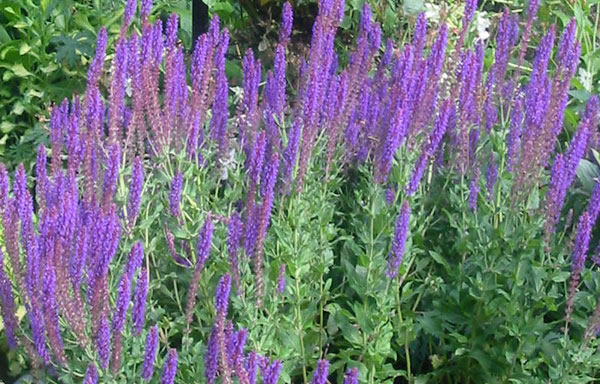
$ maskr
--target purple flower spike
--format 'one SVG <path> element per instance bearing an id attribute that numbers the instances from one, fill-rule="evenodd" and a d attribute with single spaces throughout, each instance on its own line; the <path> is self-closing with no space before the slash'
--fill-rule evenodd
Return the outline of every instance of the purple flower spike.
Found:
<path id="1" fill-rule="evenodd" d="M 282 365 L 281 361 L 277 360 L 276 360 L 269 364 L 269 365 L 263 373 L 263 384 L 277 384 L 281 372 L 282 366 Z"/>
<path id="2" fill-rule="evenodd" d="M 170 210 L 171 214 L 175 217 L 180 217 L 181 215 L 180 207 L 181 193 L 183 181 L 182 174 L 178 171 L 171 183 L 170 196 L 169 194 Z"/>
<path id="3" fill-rule="evenodd" d="M 285 274 L 286 270 L 286 264 L 281 264 L 279 272 L 279 274 L 277 282 L 277 289 L 280 294 L 283 294 L 285 290 L 286 282 Z"/>
<path id="4" fill-rule="evenodd" d="M 17 340 L 15 334 L 15 332 L 18 326 L 18 322 L 15 313 L 15 306 L 11 283 L 4 270 L 4 256 L 0 248 L 0 305 L 1 313 L 4 324 L 4 331 L 10 348 L 14 350 L 17 346 Z"/>
<path id="5" fill-rule="evenodd" d="M 282 15 L 281 27 L 279 35 L 279 44 L 285 44 L 289 43 L 293 25 L 293 13 L 291 4 L 287 1 L 283 4 Z"/>
<path id="6" fill-rule="evenodd" d="M 134 293 L 133 302 L 132 315 L 133 331 L 134 335 L 139 336 L 141 333 L 144 325 L 145 319 L 145 312 L 148 290 L 148 274 L 146 268 L 141 268 L 137 281 Z"/>
<path id="7" fill-rule="evenodd" d="M 327 379 L 329 367 L 329 362 L 326 360 L 319 360 L 317 364 L 317 367 L 314 373 L 313 378 L 311 382 L 311 384 L 325 384 L 327 383 Z"/>
<path id="8" fill-rule="evenodd" d="M 98 380 L 98 372 L 96 367 L 92 362 L 88 367 L 86 374 L 83 381 L 83 384 L 97 384 Z"/>
<path id="9" fill-rule="evenodd" d="M 8 200 L 9 194 L 9 179 L 8 174 L 4 165 L 5 164 L 0 163 L 0 213 L 4 212 L 6 208 Z"/>
<path id="10" fill-rule="evenodd" d="M 96 338 L 96 345 L 101 368 L 105 370 L 108 366 L 110 355 L 110 351 L 111 347 L 110 342 L 110 326 L 108 321 L 104 316 L 100 319 L 98 332 Z"/>
<path id="11" fill-rule="evenodd" d="M 469 196 L 468 200 L 469 208 L 474 211 L 476 211 L 477 207 L 477 200 L 479 192 L 479 180 L 480 172 L 478 166 L 476 169 L 475 167 L 475 172 L 470 182 L 469 187 Z"/>
<path id="12" fill-rule="evenodd" d="M 143 187 L 144 177 L 144 172 L 142 163 L 140 158 L 136 157 L 133 163 L 132 170 L 132 174 L 131 178 L 129 196 L 127 208 L 127 220 L 131 228 L 134 225 L 139 212 Z"/>
<path id="13" fill-rule="evenodd" d="M 231 284 L 231 278 L 229 274 L 225 274 L 219 281 L 216 292 L 215 297 L 215 304 L 218 314 L 226 318 L 229 299 Z"/>
<path id="14" fill-rule="evenodd" d="M 137 0 L 128 0 L 125 7 L 123 19 L 123 24 L 122 28 L 125 29 L 130 25 L 136 10 L 137 6 Z"/>
<path id="15" fill-rule="evenodd" d="M 150 14 L 152 6 L 152 0 L 142 0 L 141 2 L 140 15 L 142 19 L 143 20 L 147 20 L 147 19 Z"/>
<path id="16" fill-rule="evenodd" d="M 167 358 L 165 362 L 161 379 L 161 384 L 174 384 L 176 375 L 177 371 L 178 359 L 177 349 L 170 349 Z"/>
<path id="17" fill-rule="evenodd" d="M 401 210 L 396 221 L 395 231 L 391 249 L 388 258 L 387 270 L 386 274 L 391 279 L 395 278 L 398 274 L 398 270 L 402 262 L 409 226 L 411 211 L 407 200 L 405 201 L 402 206 Z"/>
<path id="18" fill-rule="evenodd" d="M 205 376 L 208 384 L 214 384 L 215 380 L 217 376 L 218 367 L 219 345 L 218 335 L 217 328 L 213 327 L 207 346 L 207 349 L 205 355 Z"/>
<path id="19" fill-rule="evenodd" d="M 188 325 L 192 322 L 193 311 L 196 301 L 196 294 L 199 282 L 204 265 L 208 259 L 210 252 L 211 243 L 213 231 L 213 225 L 211 219 L 207 218 L 199 234 L 196 252 L 197 256 L 193 277 L 189 287 L 186 305 L 186 324 Z"/>
<path id="20" fill-rule="evenodd" d="M 359 372 L 358 368 L 353 368 L 347 370 L 344 382 L 344 384 L 358 384 Z"/>
<path id="21" fill-rule="evenodd" d="M 158 336 L 158 329 L 157 325 L 153 325 L 147 335 L 146 339 L 145 350 L 145 354 L 144 361 L 142 367 L 142 372 L 141 376 L 145 381 L 149 381 L 153 375 L 154 365 L 154 361 L 157 353 L 159 337 Z"/>

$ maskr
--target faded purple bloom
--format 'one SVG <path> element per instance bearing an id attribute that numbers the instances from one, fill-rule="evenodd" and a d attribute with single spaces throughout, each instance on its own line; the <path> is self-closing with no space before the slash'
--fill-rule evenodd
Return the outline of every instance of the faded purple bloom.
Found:
<path id="1" fill-rule="evenodd" d="M 148 289 L 148 274 L 146 269 L 142 268 L 139 273 L 134 292 L 132 314 L 133 331 L 134 335 L 139 336 L 141 333 L 144 325 L 145 319 L 145 311 Z"/>
<path id="2" fill-rule="evenodd" d="M 142 367 L 142 372 L 141 376 L 145 381 L 149 381 L 153 375 L 154 366 L 154 362 L 158 348 L 159 337 L 158 336 L 158 328 L 156 324 L 150 328 L 146 338 L 145 349 L 145 355 Z"/>
<path id="3" fill-rule="evenodd" d="M 167 358 L 165 362 L 161 379 L 161 384 L 174 384 L 176 375 L 177 371 L 178 359 L 177 349 L 170 349 Z"/>
<path id="4" fill-rule="evenodd" d="M 140 157 L 135 157 L 132 167 L 132 173 L 130 185 L 129 196 L 127 208 L 127 220 L 130 227 L 134 225 L 139 212 L 143 187 L 144 179 L 144 172 L 142 163 Z"/>
<path id="5" fill-rule="evenodd" d="M 208 341 L 207 347 L 205 355 L 205 376 L 208 384 L 214 384 L 215 380 L 217 376 L 218 367 L 219 345 L 218 335 L 217 328 L 213 327 L 210 337 Z"/>
<path id="6" fill-rule="evenodd" d="M 291 4 L 287 0 L 284 4 L 282 9 L 281 24 L 279 35 L 279 44 L 285 44 L 289 43 L 293 25 L 293 13 Z"/>
<path id="7" fill-rule="evenodd" d="M 398 270 L 402 262 L 409 226 L 411 211 L 408 201 L 404 201 L 400 212 L 396 221 L 395 230 L 391 248 L 388 258 L 386 275 L 391 279 L 395 278 L 398 274 Z"/>
<path id="8" fill-rule="evenodd" d="M 83 381 L 83 384 L 97 384 L 98 380 L 98 372 L 96 366 L 92 363 L 91 362 L 87 369 L 86 374 Z"/>
<path id="9" fill-rule="evenodd" d="M 358 384 L 359 375 L 359 371 L 358 368 L 353 368 L 347 370 L 344 382 L 344 384 Z"/>
<path id="10" fill-rule="evenodd" d="M 286 282 L 285 274 L 286 270 L 286 264 L 281 264 L 280 266 L 278 279 L 277 280 L 277 289 L 280 294 L 283 294 L 285 290 Z"/>
<path id="11" fill-rule="evenodd" d="M 329 362 L 326 360 L 319 360 L 311 382 L 311 384 L 325 384 L 327 383 L 327 379 L 329 367 Z"/>
<path id="12" fill-rule="evenodd" d="M 396 192 L 395 187 L 388 187 L 386 190 L 386 203 L 389 205 L 393 204 L 395 197 Z"/>
<path id="13" fill-rule="evenodd" d="M 182 186 L 183 182 L 183 178 L 182 173 L 178 171 L 172 180 L 171 185 L 169 197 L 170 209 L 171 214 L 175 217 L 181 217 L 180 205 Z"/>

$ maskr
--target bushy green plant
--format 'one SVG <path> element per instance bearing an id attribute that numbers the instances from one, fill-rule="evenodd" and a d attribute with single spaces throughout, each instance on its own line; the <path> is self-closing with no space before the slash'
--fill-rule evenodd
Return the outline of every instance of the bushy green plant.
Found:
<path id="1" fill-rule="evenodd" d="M 285 5 L 272 70 L 265 71 L 250 49 L 244 54 L 241 98 L 232 99 L 226 69 L 229 34 L 214 17 L 209 30 L 195 44 L 189 64 L 178 38 L 178 18 L 172 15 L 164 24 L 149 19 L 151 1 L 141 1 L 139 24 L 133 23 L 138 1 L 130 0 L 126 6 L 109 68 L 105 63 L 109 32 L 101 30 L 84 94 L 53 108 L 49 124 L 49 152 L 39 146 L 32 184 L 23 165 L 12 176 L 0 165 L 0 208 L 3 246 L 0 261 L 0 301 L 12 377 L 30 370 L 33 377 L 56 383 L 136 382 L 187 383 L 368 383 L 591 382 L 599 375 L 597 332 L 600 326 L 595 226 L 600 212 L 600 183 L 585 167 L 599 149 L 599 100 L 593 95 L 577 117 L 575 133 L 563 132 L 563 119 L 581 52 L 571 20 L 555 42 L 556 29 L 550 27 L 535 50 L 530 50 L 538 2 L 528 4 L 521 35 L 517 18 L 505 10 L 498 24 L 494 49 L 487 49 L 471 28 L 477 2 L 468 0 L 454 35 L 444 23 L 429 29 L 424 15 L 417 18 L 412 38 L 398 45 L 382 41 L 382 30 L 363 4 L 356 42 L 345 61 L 337 57 L 335 35 L 344 17 L 344 1 L 322 0 L 309 49 L 299 69 L 288 64 L 292 18 L 291 5 Z M 582 181 L 591 184 L 592 196 L 575 204 L 569 193 L 577 193 Z"/>

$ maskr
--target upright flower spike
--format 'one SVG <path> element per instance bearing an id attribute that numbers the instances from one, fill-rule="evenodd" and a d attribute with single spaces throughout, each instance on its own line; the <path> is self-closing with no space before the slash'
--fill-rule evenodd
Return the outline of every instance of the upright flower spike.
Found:
<path id="1" fill-rule="evenodd" d="M 469 188 L 469 192 L 468 203 L 470 210 L 476 211 L 477 207 L 477 202 L 479 191 L 479 182 L 480 172 L 479 167 L 475 167 L 474 173 L 470 181 Z"/>
<path id="2" fill-rule="evenodd" d="M 120 166 L 121 158 L 121 149 L 119 144 L 114 144 L 110 147 L 107 161 L 107 165 L 106 169 L 104 173 L 104 186 L 103 191 L 104 201 L 104 205 L 108 207 L 112 201 L 115 195 Z"/>
<path id="3" fill-rule="evenodd" d="M 96 337 L 96 346 L 101 368 L 105 371 L 108 367 L 110 356 L 111 347 L 110 340 L 110 326 L 108 321 L 105 317 L 101 317 L 99 324 L 99 328 Z"/>
<path id="4" fill-rule="evenodd" d="M 298 155 L 298 151 L 302 129 L 302 120 L 298 117 L 293 123 L 289 133 L 288 142 L 282 156 L 283 160 L 282 179 L 284 188 L 286 193 L 290 193 L 293 171 L 296 165 Z"/>
<path id="5" fill-rule="evenodd" d="M 591 219 L 589 212 L 585 211 L 582 215 L 579 220 L 577 227 L 577 232 L 573 248 L 572 264 L 570 281 L 567 301 L 566 304 L 566 319 L 567 327 L 570 322 L 574 304 L 574 299 L 581 276 L 581 273 L 584 269 L 590 242 L 592 229 L 594 225 Z"/>
<path id="6" fill-rule="evenodd" d="M 98 372 L 96 366 L 92 363 L 91 362 L 87 369 L 86 374 L 83 381 L 83 384 L 97 384 L 98 380 Z"/>
<path id="7" fill-rule="evenodd" d="M 277 290 L 279 294 L 283 294 L 285 292 L 286 280 L 285 276 L 286 268 L 286 264 L 281 264 L 280 266 L 278 279 L 277 280 Z"/>
<path id="8" fill-rule="evenodd" d="M 281 372 L 282 364 L 280 360 L 276 360 L 269 364 L 266 369 L 263 373 L 263 384 L 277 384 Z"/>
<path id="9" fill-rule="evenodd" d="M 124 36 L 118 40 L 115 52 L 115 57 L 113 61 L 113 65 L 109 96 L 109 113 L 108 117 L 109 123 L 109 144 L 116 144 L 120 136 L 123 126 L 125 88 L 127 69 L 127 43 Z"/>
<path id="10" fill-rule="evenodd" d="M 186 305 L 186 312 L 185 310 L 187 331 L 189 331 L 189 325 L 192 323 L 193 311 L 196 301 L 197 290 L 202 270 L 209 256 L 213 231 L 213 225 L 211 219 L 207 218 L 199 234 L 196 253 L 196 261 L 193 278 L 189 286 Z"/>
<path id="11" fill-rule="evenodd" d="M 326 360 L 319 360 L 311 382 L 311 384 L 325 384 L 327 383 L 327 379 L 329 367 L 329 362 Z"/>
<path id="12" fill-rule="evenodd" d="M 133 334 L 137 336 L 141 334 L 145 319 L 145 312 L 148 290 L 148 273 L 146 269 L 142 268 L 139 273 L 134 291 L 132 312 Z"/>
<path id="13" fill-rule="evenodd" d="M 141 3 L 140 14 L 142 21 L 147 22 L 148 17 L 150 14 L 152 6 L 152 0 L 142 0 Z"/>
<path id="14" fill-rule="evenodd" d="M 286 1 L 282 8 L 281 25 L 279 35 L 279 44 L 285 45 L 289 43 L 293 25 L 293 14 L 292 7 L 289 1 Z"/>
<path id="15" fill-rule="evenodd" d="M 180 206 L 181 194 L 183 182 L 183 178 L 182 173 L 178 171 L 172 180 L 171 185 L 169 197 L 170 209 L 171 215 L 175 217 L 180 217 L 181 215 Z"/>
<path id="16" fill-rule="evenodd" d="M 134 225 L 139 213 L 144 180 L 144 172 L 142 163 L 140 158 L 136 157 L 133 162 L 132 169 L 132 173 L 129 191 L 129 197 L 127 205 L 127 219 L 130 229 Z"/>
<path id="17" fill-rule="evenodd" d="M 258 235 L 256 243 L 256 252 L 254 260 L 254 269 L 257 281 L 257 293 L 258 297 L 257 304 L 259 307 L 262 303 L 262 297 L 264 292 L 263 285 L 262 267 L 263 261 L 263 245 L 270 219 L 274 196 L 274 189 L 277 178 L 279 163 L 279 155 L 274 152 L 266 165 L 265 176 L 265 180 L 262 180 L 265 186 L 265 194 L 261 206 L 260 219 L 258 225 Z"/>
<path id="18" fill-rule="evenodd" d="M 239 248 L 242 230 L 242 223 L 238 212 L 234 212 L 229 219 L 227 234 L 227 248 L 232 274 L 233 283 L 239 294 L 240 291 L 240 283 L 239 260 Z"/>
<path id="19" fill-rule="evenodd" d="M 166 360 L 164 365 L 163 372 L 161 378 L 161 384 L 172 384 L 175 382 L 175 378 L 177 373 L 178 358 L 177 349 L 170 349 Z"/>
<path id="20" fill-rule="evenodd" d="M 143 380 L 148 381 L 152 378 L 154 370 L 154 363 L 158 347 L 159 338 L 158 333 L 158 329 L 157 325 L 153 325 L 150 329 L 146 337 L 145 350 L 145 355 L 144 360 L 142 366 L 142 371 L 141 376 Z"/>
<path id="21" fill-rule="evenodd" d="M 205 356 L 205 377 L 208 384 L 214 384 L 216 379 L 217 375 L 219 360 L 219 345 L 218 332 L 217 327 L 213 327 L 210 337 L 208 341 Z"/>
<path id="22" fill-rule="evenodd" d="M 124 12 L 122 28 L 121 35 L 122 33 L 123 37 L 127 29 L 131 23 L 135 14 L 137 6 L 137 0 L 127 0 L 127 1 Z"/>
<path id="23" fill-rule="evenodd" d="M 18 325 L 18 321 L 16 317 L 14 297 L 12 291 L 11 283 L 6 274 L 4 268 L 4 256 L 0 248 L 0 307 L 2 318 L 4 325 L 4 331 L 10 348 L 14 350 L 17 346 L 17 339 L 15 335 Z"/>
<path id="24" fill-rule="evenodd" d="M 492 201 L 494 194 L 494 189 L 497 181 L 498 175 L 498 167 L 494 157 L 493 152 L 490 156 L 489 163 L 486 173 L 486 187 L 488 194 L 488 198 Z"/>
<path id="25" fill-rule="evenodd" d="M 398 274 L 398 270 L 402 262 L 404 252 L 405 248 L 405 244 L 408 234 L 411 211 L 407 200 L 405 201 L 397 218 L 396 223 L 394 236 L 389 256 L 388 257 L 387 269 L 386 274 L 391 279 L 395 278 Z"/>
<path id="26" fill-rule="evenodd" d="M 219 281 L 215 296 L 215 304 L 217 313 L 217 317 L 215 326 L 217 330 L 219 353 L 219 368 L 222 377 L 223 383 L 230 384 L 232 375 L 231 368 L 229 364 L 227 346 L 225 334 L 225 320 L 227 316 L 227 312 L 231 285 L 231 279 L 229 274 L 225 274 Z"/>

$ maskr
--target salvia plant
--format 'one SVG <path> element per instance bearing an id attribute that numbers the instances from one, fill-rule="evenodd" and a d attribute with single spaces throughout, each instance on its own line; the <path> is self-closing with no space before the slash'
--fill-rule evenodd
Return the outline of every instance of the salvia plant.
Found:
<path id="1" fill-rule="evenodd" d="M 30 369 L 33 376 L 48 382 L 262 383 L 524 382 L 589 382 L 600 375 L 597 335 L 600 328 L 600 280 L 592 257 L 597 241 L 594 235 L 600 209 L 600 183 L 589 200 L 576 198 L 578 165 L 599 151 L 599 101 L 594 95 L 580 111 L 578 127 L 564 129 L 571 81 L 577 70 L 580 52 L 574 20 L 561 32 L 552 24 L 535 48 L 530 47 L 539 2 L 530 0 L 523 21 L 507 10 L 499 18 L 493 48 L 470 36 L 477 0 L 466 0 L 461 30 L 451 31 L 443 22 L 433 29 L 422 14 L 417 18 L 412 39 L 401 45 L 382 39 L 381 26 L 372 20 L 368 4 L 363 6 L 358 33 L 346 64 L 337 58 L 335 34 L 344 16 L 344 0 L 320 0 L 309 48 L 299 67 L 286 65 L 294 12 L 286 3 L 272 69 L 265 69 L 249 49 L 243 57 L 243 96 L 234 102 L 225 71 L 230 37 L 215 15 L 188 55 L 178 41 L 178 17 L 150 22 L 151 0 L 128 0 L 112 58 L 107 60 L 107 32 L 100 31 L 84 94 L 54 106 L 49 124 L 49 147 L 39 146 L 33 178 L 20 166 L 12 173 L 0 165 L 0 210 L 2 229 L 0 256 L 0 300 L 5 338 L 16 365 Z"/>

